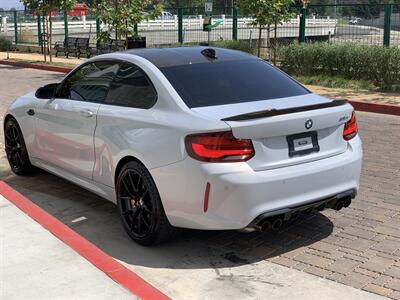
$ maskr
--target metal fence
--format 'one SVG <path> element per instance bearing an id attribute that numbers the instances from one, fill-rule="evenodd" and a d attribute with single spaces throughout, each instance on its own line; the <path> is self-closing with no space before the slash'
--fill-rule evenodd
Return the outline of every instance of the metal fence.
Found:
<path id="1" fill-rule="evenodd" d="M 325 41 L 331 43 L 338 43 L 351 42 L 370 45 L 387 45 L 400 46 L 400 4 L 356 4 L 348 5 L 342 4 L 340 5 L 310 5 L 306 9 L 299 7 L 293 7 L 293 18 L 282 24 L 273 25 L 268 29 L 262 29 L 263 47 L 269 47 L 271 41 L 285 43 L 294 41 L 305 42 Z M 218 24 L 210 33 L 203 31 L 203 22 L 205 14 L 204 7 L 193 7 L 189 8 L 169 8 L 164 10 L 163 15 L 155 20 L 145 21 L 137 25 L 138 33 L 146 38 L 147 46 L 149 47 L 207 43 L 208 41 L 235 40 L 242 40 L 250 42 L 258 39 L 259 28 L 253 24 L 253 20 L 242 14 L 235 8 L 230 7 L 214 8 L 212 18 L 214 24 Z M 0 35 L 9 38 L 14 44 L 41 45 L 41 35 L 43 31 L 43 24 L 36 14 L 20 11 L 1 12 Z M 90 38 L 91 44 L 95 46 L 99 32 L 108 30 L 107 25 L 99 22 L 93 14 L 82 17 L 71 17 L 61 11 L 53 17 L 53 42 L 63 41 L 66 36 Z"/>
<path id="2" fill-rule="evenodd" d="M 399 5 L 385 4 L 354 4 L 350 5 L 332 5 L 310 6 L 307 12 L 308 18 L 318 16 L 327 16 L 338 21 L 333 33 L 329 39 L 331 43 L 339 43 L 350 42 L 371 45 L 391 45 L 400 46 L 400 34 Z"/>
<path id="3" fill-rule="evenodd" d="M 391 45 L 395 45 L 400 46 L 400 4 L 393 5 L 392 12 L 390 20 L 391 29 L 390 42 Z"/>

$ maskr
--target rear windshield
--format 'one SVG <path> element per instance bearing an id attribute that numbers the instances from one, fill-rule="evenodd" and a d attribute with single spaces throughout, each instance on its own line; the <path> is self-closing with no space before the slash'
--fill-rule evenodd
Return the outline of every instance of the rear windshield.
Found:
<path id="1" fill-rule="evenodd" d="M 199 107 L 221 105 L 265 100 L 296 96 L 307 94 L 310 92 L 285 74 L 262 60 L 252 59 L 250 60 L 240 60 L 209 63 L 203 63 L 160 68 L 161 70 L 176 90 L 188 107 L 192 108 Z"/>

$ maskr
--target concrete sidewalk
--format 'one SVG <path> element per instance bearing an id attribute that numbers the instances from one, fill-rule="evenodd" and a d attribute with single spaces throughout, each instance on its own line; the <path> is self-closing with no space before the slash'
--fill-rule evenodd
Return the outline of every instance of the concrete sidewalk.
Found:
<path id="1" fill-rule="evenodd" d="M 156 270 L 138 266 L 133 267 L 134 271 L 173 299 L 191 299 L 195 300 L 210 299 L 249 300 L 253 299 L 284 300 L 288 299 L 299 300 L 382 300 L 387 298 L 309 274 L 272 263 L 268 261 L 261 261 L 256 263 L 227 268 L 218 267 L 206 269 L 188 269 L 184 270 L 165 268 Z"/>
<path id="2" fill-rule="evenodd" d="M 122 300 L 129 299 L 138 299 L 128 291 L 116 283 L 70 248 L 0 195 L 0 245 L 1 249 L 0 264 L 0 300 L 19 299 L 108 299 Z"/>
<path id="3" fill-rule="evenodd" d="M 400 93 L 381 92 L 377 91 L 359 90 L 348 89 L 336 88 L 331 88 L 320 86 L 310 85 L 305 86 L 310 89 L 312 92 L 325 97 L 333 99 L 345 99 L 353 101 L 359 101 L 369 103 L 385 104 L 394 105 L 400 105 Z"/>

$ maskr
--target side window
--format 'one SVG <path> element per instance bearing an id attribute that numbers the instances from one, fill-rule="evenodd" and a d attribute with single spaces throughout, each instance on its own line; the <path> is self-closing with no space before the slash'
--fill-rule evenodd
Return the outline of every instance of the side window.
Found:
<path id="1" fill-rule="evenodd" d="M 104 102 L 110 87 L 113 79 L 117 73 L 119 66 L 117 62 L 108 62 L 105 61 L 101 62 L 95 62 L 84 66 L 78 70 L 64 82 L 58 97 L 74 100 L 83 101 Z"/>
<path id="2" fill-rule="evenodd" d="M 150 80 L 147 76 L 141 69 L 134 65 L 126 63 L 121 63 L 119 70 L 109 91 L 105 103 L 113 105 L 129 106 L 130 107 L 145 109 L 151 108 L 157 102 L 157 94 Z"/>

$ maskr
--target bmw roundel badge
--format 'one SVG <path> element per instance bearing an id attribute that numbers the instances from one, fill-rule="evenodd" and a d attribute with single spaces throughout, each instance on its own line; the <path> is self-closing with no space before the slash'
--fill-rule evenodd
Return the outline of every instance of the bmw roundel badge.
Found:
<path id="1" fill-rule="evenodd" d="M 306 120 L 305 124 L 305 128 L 307 129 L 311 129 L 313 125 L 313 121 L 311 119 L 307 119 L 309 120 Z"/>

